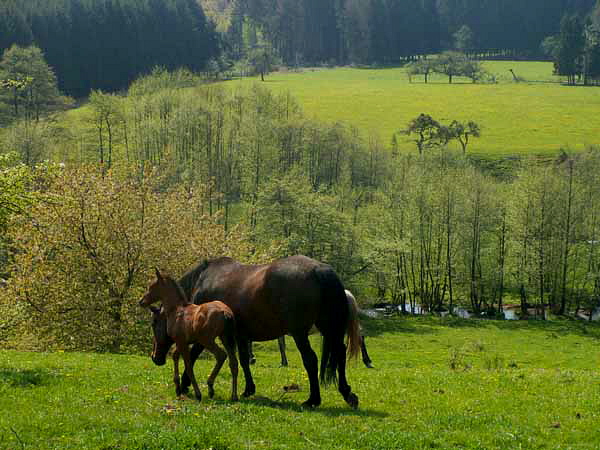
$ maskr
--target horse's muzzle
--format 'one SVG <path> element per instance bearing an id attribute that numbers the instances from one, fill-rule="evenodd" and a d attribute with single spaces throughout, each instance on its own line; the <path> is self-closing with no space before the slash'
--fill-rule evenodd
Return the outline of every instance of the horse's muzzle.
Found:
<path id="1" fill-rule="evenodd" d="M 160 366 L 161 366 L 165 365 L 166 361 L 166 357 L 161 357 L 163 358 L 155 357 L 153 354 L 152 356 L 152 360 L 155 365 Z"/>

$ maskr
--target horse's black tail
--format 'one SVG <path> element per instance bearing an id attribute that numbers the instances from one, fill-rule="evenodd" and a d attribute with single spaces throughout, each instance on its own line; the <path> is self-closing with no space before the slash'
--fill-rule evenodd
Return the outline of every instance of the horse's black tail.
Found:
<path id="1" fill-rule="evenodd" d="M 350 317 L 350 312 L 344 288 L 337 275 L 331 267 L 324 265 L 315 269 L 314 273 L 320 286 L 323 304 L 322 309 L 322 315 L 317 322 L 317 326 L 323 337 L 322 353 L 320 371 L 320 379 L 323 384 L 337 383 L 336 373 L 341 360 L 345 362 L 346 354 L 346 348 L 344 340 Z"/>

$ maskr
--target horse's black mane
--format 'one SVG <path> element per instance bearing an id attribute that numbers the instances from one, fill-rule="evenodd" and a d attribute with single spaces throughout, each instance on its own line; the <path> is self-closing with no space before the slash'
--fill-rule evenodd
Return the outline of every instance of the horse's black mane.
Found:
<path id="1" fill-rule="evenodd" d="M 220 258 L 209 259 L 211 260 L 206 259 L 201 262 L 196 266 L 187 272 L 179 279 L 179 283 L 182 288 L 187 296 L 191 301 L 193 291 L 195 287 L 197 281 L 201 273 L 208 268 L 208 266 L 212 264 L 227 263 L 235 261 L 231 258 L 227 257 L 218 257 Z"/>
<path id="2" fill-rule="evenodd" d="M 193 290 L 197 279 L 201 272 L 203 272 L 208 266 L 210 262 L 209 260 L 204 260 L 196 266 L 184 274 L 179 280 L 179 284 L 187 296 L 191 300 Z"/>

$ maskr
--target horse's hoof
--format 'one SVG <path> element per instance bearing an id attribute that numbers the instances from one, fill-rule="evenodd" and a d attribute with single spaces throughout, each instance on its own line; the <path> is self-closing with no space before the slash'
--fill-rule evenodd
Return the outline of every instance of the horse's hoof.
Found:
<path id="1" fill-rule="evenodd" d="M 367 368 L 371 369 L 375 367 L 369 362 L 370 363 L 365 363 L 366 368 Z"/>
<path id="2" fill-rule="evenodd" d="M 208 391 L 209 397 L 211 400 L 214 396 L 214 392 L 215 393 L 214 389 L 212 385 L 208 385 Z"/>
<path id="3" fill-rule="evenodd" d="M 353 393 L 350 393 L 345 399 L 349 406 L 350 405 L 353 409 L 357 409 L 358 408 L 359 400 L 357 396 Z"/>
<path id="4" fill-rule="evenodd" d="M 237 395 L 231 397 L 231 402 L 238 402 L 239 400 Z"/>
<path id="5" fill-rule="evenodd" d="M 288 363 L 286 362 L 282 362 L 280 365 L 280 367 L 288 367 Z"/>
<path id="6" fill-rule="evenodd" d="M 247 398 L 255 394 L 255 388 L 246 388 L 242 395 L 243 397 Z"/>
<path id="7" fill-rule="evenodd" d="M 321 402 L 319 401 L 321 400 L 314 400 L 308 399 L 307 401 L 303 402 L 301 406 L 305 409 L 310 409 L 312 410 L 319 406 Z"/>
<path id="8" fill-rule="evenodd" d="M 202 399 L 202 395 L 200 394 L 196 394 L 195 396 L 198 402 L 199 400 L 199 403 Z"/>

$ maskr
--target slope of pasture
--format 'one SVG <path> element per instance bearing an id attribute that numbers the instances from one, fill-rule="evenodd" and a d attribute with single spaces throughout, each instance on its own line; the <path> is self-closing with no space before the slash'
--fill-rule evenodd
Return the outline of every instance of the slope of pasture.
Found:
<path id="1" fill-rule="evenodd" d="M 304 70 L 300 72 L 275 73 L 267 77 L 267 86 L 279 91 L 289 91 L 298 98 L 308 116 L 321 120 L 346 122 L 362 130 L 379 136 L 385 144 L 389 143 L 393 133 L 406 127 L 409 121 L 421 113 L 427 113 L 445 124 L 454 119 L 463 121 L 474 120 L 483 127 L 483 136 L 470 144 L 470 152 L 492 156 L 554 154 L 561 148 L 581 149 L 588 145 L 600 144 L 600 88 L 588 87 L 569 87 L 560 84 L 560 79 L 552 75 L 552 64 L 544 62 L 526 62 L 504 61 L 485 63 L 486 69 L 497 77 L 498 84 L 472 84 L 469 79 L 457 78 L 449 85 L 446 77 L 434 75 L 426 85 L 421 76 L 414 77 L 411 84 L 403 68 L 377 69 L 361 69 L 345 68 Z M 403 148 L 415 149 L 414 145 L 407 136 L 398 136 Z M 510 72 L 511 67 L 524 82 L 515 83 Z M 237 80 L 230 83 L 247 83 L 248 80 Z"/>
<path id="2" fill-rule="evenodd" d="M 30 353 L 0 350 L 0 448 L 111 448 L 286 449 L 499 448 L 600 448 L 600 360 L 598 351 L 599 325 L 573 322 L 491 322 L 425 318 L 377 320 L 364 323 L 369 336 L 367 340 L 376 369 L 367 369 L 353 361 L 348 371 L 349 381 L 362 402 L 357 412 L 348 408 L 333 387 L 323 390 L 323 405 L 314 411 L 303 411 L 299 406 L 307 396 L 307 382 L 297 351 L 289 345 L 290 368 L 280 368 L 275 342 L 259 343 L 255 349 L 259 361 L 253 367 L 258 395 L 233 404 L 228 401 L 230 376 L 226 364 L 216 384 L 216 397 L 199 403 L 189 398 L 176 400 L 171 381 L 171 363 L 156 368 L 147 356 L 64 353 Z M 205 380 L 213 361 L 200 360 L 196 369 L 198 380 Z M 299 384 L 300 393 L 284 393 L 284 385 Z M 318 347 L 319 337 L 313 337 L 313 346 Z"/>

